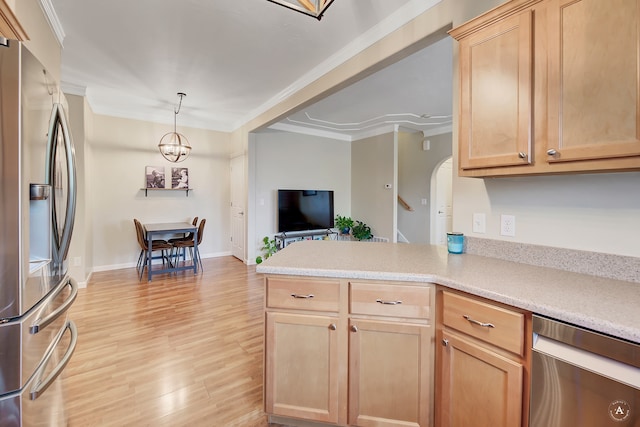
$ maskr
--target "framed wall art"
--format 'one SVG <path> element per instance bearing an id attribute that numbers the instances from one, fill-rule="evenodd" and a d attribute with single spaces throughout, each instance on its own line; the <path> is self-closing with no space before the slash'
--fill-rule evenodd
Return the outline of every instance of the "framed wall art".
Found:
<path id="1" fill-rule="evenodd" d="M 165 171 L 164 166 L 146 166 L 145 174 L 146 180 L 146 188 L 165 188 Z"/>
<path id="2" fill-rule="evenodd" d="M 171 178 L 171 189 L 189 189 L 189 177 L 188 168 L 172 167 Z"/>

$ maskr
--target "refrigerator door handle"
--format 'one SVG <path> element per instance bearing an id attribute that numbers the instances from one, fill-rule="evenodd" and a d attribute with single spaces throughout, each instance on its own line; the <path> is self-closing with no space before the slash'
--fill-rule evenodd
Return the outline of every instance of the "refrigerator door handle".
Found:
<path id="1" fill-rule="evenodd" d="M 46 390 L 56 379 L 65 368 L 73 354 L 76 347 L 78 334 L 76 324 L 69 319 L 63 331 L 59 336 L 58 343 L 68 328 L 71 334 L 71 339 L 68 347 L 60 362 L 52 372 L 43 380 L 39 380 L 31 391 L 30 394 L 30 399 L 35 400 L 43 394 Z M 50 353 L 42 363 L 40 370 L 37 374 L 39 376 L 42 374 L 55 350 L 55 345 Z"/>
<path id="2" fill-rule="evenodd" d="M 65 207 L 57 206 L 56 197 L 56 191 L 53 191 L 53 232 L 54 236 L 53 255 L 55 265 L 61 266 L 66 258 L 69 248 L 73 231 L 76 206 L 77 189 L 75 159 L 75 151 L 73 146 L 67 118 L 62 104 L 55 103 L 52 110 L 49 126 L 47 148 L 46 183 L 55 187 L 63 184 L 56 182 L 56 178 L 60 172 L 56 170 L 57 155 L 63 156 L 66 160 L 66 167 L 68 191 Z M 58 212 L 58 208 L 64 209 L 64 217 L 63 224 L 60 216 L 63 212 Z M 58 147 L 58 138 L 62 138 L 62 146 Z M 58 149 L 65 151 L 58 154 Z"/>
<path id="3" fill-rule="evenodd" d="M 58 308 L 42 319 L 36 319 L 34 323 L 30 326 L 29 331 L 32 335 L 38 333 L 67 311 L 75 300 L 78 292 L 78 286 L 76 281 L 71 277 L 69 277 L 64 280 L 68 283 L 61 287 L 60 290 L 51 296 L 51 300 L 57 297 L 57 296 L 68 284 L 71 288 L 71 292 L 68 298 Z"/>

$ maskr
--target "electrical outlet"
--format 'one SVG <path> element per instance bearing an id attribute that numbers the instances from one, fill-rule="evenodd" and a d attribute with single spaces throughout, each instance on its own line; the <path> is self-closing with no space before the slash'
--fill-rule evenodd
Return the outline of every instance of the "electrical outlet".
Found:
<path id="1" fill-rule="evenodd" d="M 515 216 L 511 215 L 501 215 L 501 235 L 506 236 L 511 236 L 511 237 L 515 236 Z"/>
<path id="2" fill-rule="evenodd" d="M 81 266 L 81 257 L 74 257 L 73 260 L 73 265 L 77 267 L 77 266 Z"/>
<path id="3" fill-rule="evenodd" d="M 473 213 L 472 231 L 475 233 L 486 233 L 486 215 L 483 213 Z"/>

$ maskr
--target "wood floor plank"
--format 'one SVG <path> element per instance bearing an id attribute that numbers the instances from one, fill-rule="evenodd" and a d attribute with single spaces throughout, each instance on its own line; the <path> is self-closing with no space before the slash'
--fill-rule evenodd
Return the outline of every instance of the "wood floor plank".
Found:
<path id="1" fill-rule="evenodd" d="M 95 273 L 87 287 L 81 290 L 69 314 L 78 327 L 79 336 L 77 348 L 63 375 L 68 405 L 69 426 L 217 426 L 264 427 L 268 425 L 262 405 L 264 319 L 263 314 L 264 291 L 262 277 L 255 272 L 255 266 L 247 266 L 232 256 L 204 260 L 204 271 L 196 276 L 188 272 L 154 276 L 153 282 L 140 281 L 135 268 Z"/>

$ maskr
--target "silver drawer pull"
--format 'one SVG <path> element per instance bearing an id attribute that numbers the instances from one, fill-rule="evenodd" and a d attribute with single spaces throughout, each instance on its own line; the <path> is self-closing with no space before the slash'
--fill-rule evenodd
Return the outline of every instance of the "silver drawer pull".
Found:
<path id="1" fill-rule="evenodd" d="M 307 299 L 314 298 L 314 295 L 312 294 L 305 295 L 295 294 L 291 294 L 292 297 L 302 299 Z"/>
<path id="2" fill-rule="evenodd" d="M 482 327 L 494 328 L 495 326 L 491 323 L 487 323 L 481 322 L 471 318 L 471 317 L 467 315 L 463 315 L 464 319 L 465 319 L 471 323 Z"/>
<path id="3" fill-rule="evenodd" d="M 379 299 L 377 299 L 376 302 L 381 304 L 390 305 L 395 305 L 402 304 L 402 301 L 398 300 L 394 301 L 387 301 Z"/>

